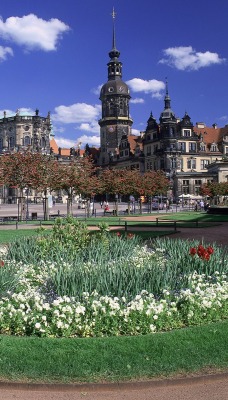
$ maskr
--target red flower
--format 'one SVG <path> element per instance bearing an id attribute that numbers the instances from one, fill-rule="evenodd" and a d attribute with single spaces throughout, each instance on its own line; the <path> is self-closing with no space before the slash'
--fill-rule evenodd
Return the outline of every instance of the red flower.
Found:
<path id="1" fill-rule="evenodd" d="M 3 267 L 5 263 L 4 262 L 3 260 L 0 260 L 0 267 Z"/>
<path id="2" fill-rule="evenodd" d="M 189 249 L 191 250 L 189 251 L 190 255 L 194 256 L 197 252 L 196 248 L 193 247 Z"/>
<path id="3" fill-rule="evenodd" d="M 209 261 L 210 258 L 210 254 L 207 252 L 205 252 L 202 258 L 207 261 Z"/>
<path id="4" fill-rule="evenodd" d="M 115 234 L 119 237 L 122 235 L 120 234 L 122 233 L 118 232 Z"/>
<path id="5" fill-rule="evenodd" d="M 207 249 L 207 251 L 210 255 L 214 253 L 214 250 L 210 245 Z"/>
<path id="6" fill-rule="evenodd" d="M 134 236 L 134 234 L 130 233 L 128 233 L 127 238 L 132 239 Z"/>

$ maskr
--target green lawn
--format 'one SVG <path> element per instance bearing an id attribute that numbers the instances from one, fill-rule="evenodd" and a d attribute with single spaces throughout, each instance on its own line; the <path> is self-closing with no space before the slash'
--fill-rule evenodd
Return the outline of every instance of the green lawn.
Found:
<path id="1" fill-rule="evenodd" d="M 182 212 L 159 215 L 157 217 L 160 219 L 178 220 L 187 221 L 194 221 L 196 220 L 204 222 L 228 222 L 228 215 L 214 215 L 205 213 L 190 211 L 192 212 Z"/>
<path id="2" fill-rule="evenodd" d="M 31 382 L 88 382 L 121 381 L 135 379 L 146 379 L 154 377 L 163 377 L 196 372 L 207 369 L 228 370 L 228 350 L 227 346 L 228 328 L 228 321 L 203 326 L 143 336 L 125 337 L 70 339 L 60 339 L 25 337 L 0 336 L 0 379 Z"/>
<path id="3" fill-rule="evenodd" d="M 16 239 L 16 238 L 32 236 L 37 234 L 36 230 L 34 229 L 20 229 L 22 228 L 13 230 L 12 229 L 6 230 L 0 230 L 0 243 L 8 243 Z"/>

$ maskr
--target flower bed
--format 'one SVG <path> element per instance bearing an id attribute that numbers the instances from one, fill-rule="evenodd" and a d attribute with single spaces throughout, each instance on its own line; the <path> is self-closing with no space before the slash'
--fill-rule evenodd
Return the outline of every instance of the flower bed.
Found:
<path id="1" fill-rule="evenodd" d="M 64 261 L 54 253 L 54 260 L 48 260 L 50 255 L 42 239 L 38 238 L 36 245 L 46 248 L 41 259 L 36 263 L 26 262 L 27 255 L 24 247 L 22 251 L 18 243 L 13 244 L 1 262 L 0 332 L 4 334 L 45 336 L 52 337 L 86 337 L 120 335 L 138 335 L 162 331 L 227 319 L 228 309 L 227 255 L 222 249 L 197 243 L 178 242 L 161 239 L 148 246 L 140 244 L 131 237 L 113 236 L 106 232 L 93 239 L 91 243 L 82 244 L 82 251 L 77 246 L 77 253 L 73 259 L 68 246 L 69 259 Z M 115 247 L 117 251 L 115 260 L 109 254 Z M 19 262 L 13 258 L 16 253 L 24 260 Z M 93 252 L 95 244 L 98 248 L 97 257 Z M 49 236 L 48 243 L 52 240 Z M 13 251 L 15 246 L 17 251 Z"/>

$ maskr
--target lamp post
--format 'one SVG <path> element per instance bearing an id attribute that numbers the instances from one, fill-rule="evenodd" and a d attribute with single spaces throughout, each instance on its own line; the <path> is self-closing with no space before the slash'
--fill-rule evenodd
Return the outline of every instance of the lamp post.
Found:
<path id="1" fill-rule="evenodd" d="M 26 191 L 26 224 L 29 218 L 29 209 L 28 202 L 29 188 L 27 188 Z"/>

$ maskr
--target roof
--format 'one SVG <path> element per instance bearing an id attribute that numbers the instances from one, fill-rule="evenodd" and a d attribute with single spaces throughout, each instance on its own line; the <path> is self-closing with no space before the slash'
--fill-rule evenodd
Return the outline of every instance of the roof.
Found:
<path id="1" fill-rule="evenodd" d="M 202 134 L 203 142 L 208 145 L 215 142 L 216 143 L 222 142 L 221 141 L 224 135 L 228 134 L 228 126 L 226 126 L 222 128 L 212 127 L 208 127 L 206 126 L 202 128 L 199 128 L 195 126 L 194 128 L 194 132 L 198 135 Z"/>
<path id="2" fill-rule="evenodd" d="M 128 137 L 128 141 L 130 145 L 130 149 L 133 153 L 137 145 L 139 145 L 139 146 L 142 151 L 143 147 L 142 140 L 141 136 L 133 135 L 129 135 Z"/>

